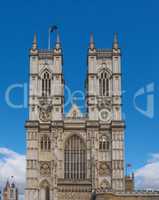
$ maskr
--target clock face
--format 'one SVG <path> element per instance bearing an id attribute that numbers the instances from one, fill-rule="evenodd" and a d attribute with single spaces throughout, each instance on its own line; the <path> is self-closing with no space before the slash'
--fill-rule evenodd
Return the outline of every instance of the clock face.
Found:
<path id="1" fill-rule="evenodd" d="M 110 121 L 111 119 L 111 112 L 110 111 L 106 109 L 102 109 L 99 113 L 99 119 L 102 121 Z"/>

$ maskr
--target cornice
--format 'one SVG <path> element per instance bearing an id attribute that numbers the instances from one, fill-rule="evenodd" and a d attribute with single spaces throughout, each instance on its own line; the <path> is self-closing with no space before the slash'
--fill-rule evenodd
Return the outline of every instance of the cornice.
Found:
<path id="1" fill-rule="evenodd" d="M 124 130 L 125 126 L 125 121 L 121 120 L 116 121 L 118 120 L 112 120 L 111 122 L 111 126 L 112 130 L 114 127 L 115 129 L 118 128 L 123 128 Z"/>

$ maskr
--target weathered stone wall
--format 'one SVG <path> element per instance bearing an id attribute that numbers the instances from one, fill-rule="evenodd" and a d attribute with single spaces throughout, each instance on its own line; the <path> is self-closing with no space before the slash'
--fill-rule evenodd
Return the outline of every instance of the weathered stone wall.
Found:
<path id="1" fill-rule="evenodd" d="M 58 200 L 90 200 L 91 198 L 91 193 L 87 192 L 58 192 Z"/>
<path id="2" fill-rule="evenodd" d="M 154 194 L 156 193 L 152 194 L 149 193 L 145 194 L 147 193 L 143 194 L 139 193 L 134 194 L 136 193 L 132 194 L 134 193 L 130 194 L 120 194 L 122 195 L 116 194 L 118 195 L 112 194 L 98 194 L 97 196 L 97 200 L 159 200 L 159 194 Z"/>

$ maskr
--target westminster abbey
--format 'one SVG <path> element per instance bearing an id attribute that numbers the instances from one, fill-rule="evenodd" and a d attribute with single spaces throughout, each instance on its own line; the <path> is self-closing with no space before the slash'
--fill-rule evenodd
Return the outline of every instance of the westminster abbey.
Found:
<path id="1" fill-rule="evenodd" d="M 63 59 L 62 47 L 59 34 L 57 33 L 55 47 L 51 49 L 42 49 L 38 48 L 37 36 L 35 33 L 32 47 L 29 56 L 30 61 L 29 84 L 29 118 L 25 125 L 27 132 L 27 166 L 26 181 L 25 200 L 73 200 L 108 199 L 135 199 L 133 192 L 133 179 L 125 179 L 124 168 L 124 135 L 125 123 L 122 118 L 122 112 L 121 57 L 121 53 L 118 42 L 118 38 L 116 32 L 110 49 L 97 48 L 94 41 L 93 34 L 90 35 L 90 41 L 88 50 L 87 61 L 86 91 L 85 98 L 87 113 L 83 114 L 74 102 L 68 113 L 64 113 L 64 88 Z M 142 199 L 159 199 L 159 196 L 149 197 L 140 194 Z M 130 190 L 127 197 L 126 190 Z M 128 189 L 127 181 L 131 187 Z M 95 194 L 93 198 L 91 194 Z"/>

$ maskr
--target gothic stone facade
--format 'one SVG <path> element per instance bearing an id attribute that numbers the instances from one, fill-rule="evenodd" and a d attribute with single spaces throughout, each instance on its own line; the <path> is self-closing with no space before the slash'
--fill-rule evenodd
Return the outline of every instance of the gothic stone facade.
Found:
<path id="1" fill-rule="evenodd" d="M 124 129 L 125 125 L 122 119 L 122 114 L 121 107 L 122 103 L 121 94 L 121 54 L 116 33 L 115 35 L 112 49 L 99 49 L 95 47 L 93 36 L 91 34 L 87 59 L 88 67 L 86 81 L 86 98 L 87 112 L 84 116 L 79 109 L 74 103 L 68 113 L 64 115 L 64 79 L 62 66 L 63 64 L 63 58 L 61 44 L 58 32 L 55 48 L 48 50 L 38 49 L 36 33 L 34 36 L 33 46 L 30 50 L 30 68 L 29 99 L 29 118 L 26 122 L 27 136 L 27 164 L 26 185 L 25 200 L 77 200 L 82 199 L 89 200 L 91 195 L 92 190 L 109 192 L 107 191 L 120 192 L 125 191 L 124 162 Z"/>

